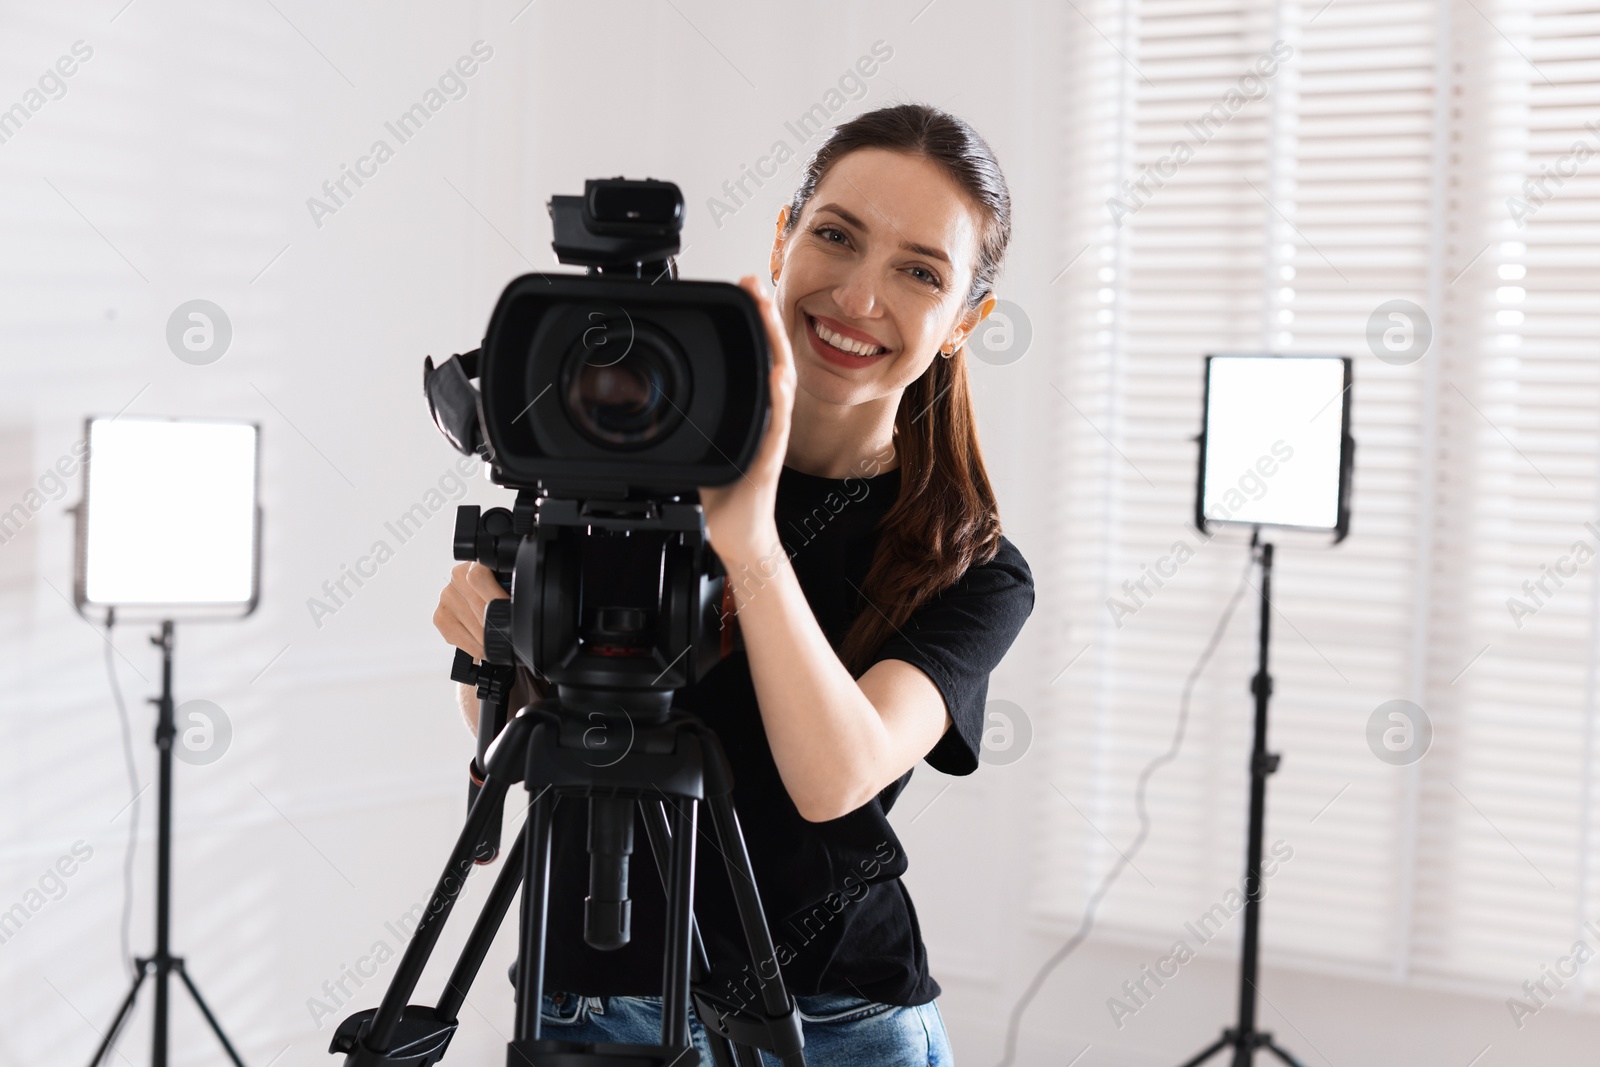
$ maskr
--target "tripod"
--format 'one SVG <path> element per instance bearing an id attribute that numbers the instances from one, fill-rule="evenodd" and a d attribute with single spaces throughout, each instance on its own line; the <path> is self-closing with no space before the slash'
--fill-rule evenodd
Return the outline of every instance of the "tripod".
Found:
<path id="1" fill-rule="evenodd" d="M 169 975 L 177 973 L 235 1067 L 244 1065 L 184 967 L 184 959 L 171 955 L 169 948 L 172 784 L 172 748 L 176 734 L 172 688 L 173 621 L 162 621 L 160 635 L 149 640 L 162 649 L 162 695 L 149 701 L 159 708 L 155 739 L 159 753 L 158 790 L 158 837 L 156 947 L 152 956 L 136 959 L 138 972 L 113 1022 L 92 1059 L 90 1067 L 100 1065 L 126 1021 L 145 978 L 155 977 L 155 1013 L 153 1021 L 152 1067 L 167 1067 L 168 1035 Z"/>
<path id="2" fill-rule="evenodd" d="M 486 606 L 483 664 L 458 650 L 451 677 L 476 684 L 481 709 L 468 817 L 379 1007 L 358 1012 L 342 1021 L 329 1048 L 351 1067 L 429 1067 L 443 1057 L 458 1024 L 457 1014 L 518 889 L 522 889 L 514 1038 L 508 1044 L 509 1067 L 692 1067 L 698 1060 L 687 1037 L 690 1000 L 707 1032 L 717 1067 L 761 1067 L 760 1049 L 770 1050 L 788 1067 L 804 1067 L 799 1013 L 778 972 L 761 984 L 756 1004 L 738 1003 L 711 990 L 712 968 L 693 911 L 698 810 L 705 804 L 731 886 L 745 946 L 755 967 L 777 957 L 732 799 L 732 777 L 720 740 L 696 717 L 673 707 L 675 690 L 697 679 L 727 652 L 719 621 L 724 575 L 706 545 L 699 505 L 679 501 L 555 498 L 523 489 L 513 510 L 460 507 L 454 541 L 456 559 L 482 561 L 515 590 Z M 662 1026 L 660 1044 L 587 1043 L 543 1038 L 541 1024 L 554 810 L 563 799 L 589 807 L 590 894 L 585 902 L 584 938 L 594 949 L 619 949 L 631 939 L 628 870 L 637 810 L 642 816 L 665 901 Z M 494 858 L 506 792 L 518 780 L 529 791 L 529 811 L 436 1005 L 407 1004 L 472 866 Z M 517 661 L 541 665 L 555 692 L 506 719 Z"/>
<path id="3" fill-rule="evenodd" d="M 1277 770 L 1281 757 L 1266 750 L 1268 699 L 1272 691 L 1272 680 L 1268 670 L 1270 603 L 1273 545 L 1261 542 L 1259 527 L 1254 528 L 1250 544 L 1253 551 L 1259 546 L 1261 567 L 1257 671 L 1249 688 L 1255 698 L 1254 737 L 1251 759 L 1251 790 L 1246 877 L 1246 897 L 1240 978 L 1238 1021 L 1236 1026 L 1225 1029 L 1219 1039 L 1182 1065 L 1196 1067 L 1229 1046 L 1235 1049 L 1231 1067 L 1252 1067 L 1256 1049 L 1264 1048 L 1292 1067 L 1304 1066 L 1276 1043 L 1270 1033 L 1256 1030 L 1256 1017 L 1262 858 L 1267 777 Z"/>
<path id="4" fill-rule="evenodd" d="M 670 708 L 670 695 L 563 690 L 560 697 L 530 705 L 508 723 L 492 750 L 481 785 L 451 856 L 379 1007 L 357 1013 L 340 1023 L 329 1052 L 346 1054 L 346 1067 L 427 1067 L 441 1059 L 458 1024 L 457 1013 L 520 884 L 523 888 L 520 917 L 522 954 L 516 972 L 515 1036 L 508 1046 L 508 1063 L 572 1067 L 667 1067 L 698 1062 L 688 1043 L 687 1012 L 690 995 L 711 1039 L 716 1067 L 760 1067 L 756 1047 L 772 1050 L 788 1067 L 804 1067 L 798 1007 L 788 998 L 780 974 L 762 985 L 760 1011 L 709 992 L 710 966 L 692 914 L 698 803 L 707 804 L 718 846 L 724 854 L 741 924 L 753 961 L 775 957 L 731 795 L 732 780 L 717 736 L 694 717 Z M 631 837 L 633 804 L 639 804 L 668 902 L 661 1044 L 574 1043 L 540 1036 L 553 813 L 560 799 L 588 797 L 592 816 L 609 809 Z M 435 1007 L 407 1004 L 458 894 L 511 783 L 524 780 L 531 797 L 529 813 Z M 653 713 L 654 722 L 637 723 L 626 738 L 610 728 L 595 742 L 591 720 L 571 713 L 614 715 L 621 700 L 632 704 L 632 714 Z M 590 919 L 626 927 L 627 902 L 591 899 Z"/>

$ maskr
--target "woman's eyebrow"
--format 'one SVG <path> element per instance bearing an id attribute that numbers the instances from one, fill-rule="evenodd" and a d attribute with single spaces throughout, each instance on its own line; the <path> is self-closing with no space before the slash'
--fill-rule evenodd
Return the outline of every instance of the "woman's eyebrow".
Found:
<path id="1" fill-rule="evenodd" d="M 852 213 L 836 204 L 830 203 L 817 208 L 819 213 L 825 211 L 835 214 L 848 224 L 865 233 L 870 232 L 869 227 Z M 952 264 L 949 257 L 937 248 L 913 242 L 902 241 L 901 247 L 906 250 L 938 260 L 948 265 Z"/>

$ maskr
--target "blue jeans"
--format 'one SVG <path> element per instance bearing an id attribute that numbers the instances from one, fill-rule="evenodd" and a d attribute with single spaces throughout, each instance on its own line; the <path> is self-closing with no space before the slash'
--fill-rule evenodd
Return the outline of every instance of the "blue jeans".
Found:
<path id="1" fill-rule="evenodd" d="M 953 1067 L 953 1056 L 936 1002 L 910 1007 L 876 1003 L 851 995 L 795 996 L 800 1011 L 807 1067 Z M 660 1041 L 662 998 L 658 996 L 622 996 L 584 997 L 559 992 L 543 996 L 540 1031 L 545 1038 L 574 1041 L 655 1044 Z M 711 1067 L 713 1060 L 707 1034 L 691 1007 L 689 1022 L 690 1042 L 699 1053 L 701 1067 Z M 761 1060 L 766 1067 L 778 1067 L 777 1059 L 764 1052 Z"/>

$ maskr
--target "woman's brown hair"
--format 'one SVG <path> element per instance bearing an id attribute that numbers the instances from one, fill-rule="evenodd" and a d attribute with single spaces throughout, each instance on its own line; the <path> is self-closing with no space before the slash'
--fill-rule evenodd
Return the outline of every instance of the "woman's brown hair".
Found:
<path id="1" fill-rule="evenodd" d="M 981 455 L 963 347 L 949 358 L 935 356 L 926 372 L 905 388 L 895 417 L 894 440 L 902 471 L 898 499 L 879 523 L 879 539 L 863 592 L 867 601 L 840 643 L 839 656 L 854 677 L 863 673 L 877 649 L 922 605 L 958 580 L 970 567 L 991 561 L 997 552 L 1001 533 L 997 504 Z M 1006 182 L 990 147 L 968 123 L 941 110 L 923 104 L 900 104 L 867 112 L 835 128 L 808 163 L 790 206 L 784 235 L 792 231 L 822 178 L 839 159 L 857 149 L 876 148 L 916 155 L 941 166 L 977 207 L 983 223 L 974 275 L 964 306 L 973 309 L 989 297 L 1011 235 L 1010 198 Z"/>

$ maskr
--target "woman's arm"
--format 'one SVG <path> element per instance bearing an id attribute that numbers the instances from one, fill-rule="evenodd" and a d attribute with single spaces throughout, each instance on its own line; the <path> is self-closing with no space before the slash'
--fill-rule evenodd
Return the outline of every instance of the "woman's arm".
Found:
<path id="1" fill-rule="evenodd" d="M 770 747 L 785 787 L 801 815 L 811 821 L 825 821 L 852 812 L 929 753 L 951 721 L 938 688 L 921 670 L 899 660 L 876 663 L 858 681 L 852 678 L 824 636 L 779 541 L 775 516 L 776 489 L 787 450 L 796 381 L 793 352 L 772 301 L 755 277 L 740 282 L 756 303 L 764 321 L 773 359 L 770 381 L 771 417 L 759 450 L 742 477 L 727 486 L 700 488 L 708 538 L 734 584 L 737 614 Z"/>
<path id="2" fill-rule="evenodd" d="M 939 689 L 923 671 L 901 660 L 887 659 L 872 665 L 857 682 L 849 673 L 822 632 L 783 548 L 755 563 L 725 563 L 734 582 L 738 617 L 769 745 L 787 791 L 803 818 L 813 822 L 828 821 L 855 810 L 925 757 L 952 722 Z"/>
<path id="3" fill-rule="evenodd" d="M 458 702 L 464 718 L 472 733 L 476 735 L 477 731 L 479 712 L 479 703 L 475 686 L 462 683 L 458 685 Z"/>

